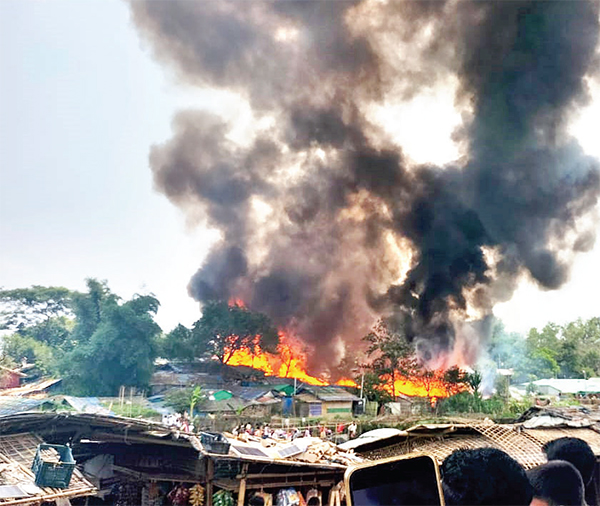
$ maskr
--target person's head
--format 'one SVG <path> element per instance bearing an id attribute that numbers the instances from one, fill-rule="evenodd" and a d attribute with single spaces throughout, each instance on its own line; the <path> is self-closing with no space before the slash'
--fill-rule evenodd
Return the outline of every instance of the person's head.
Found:
<path id="1" fill-rule="evenodd" d="M 528 506 L 533 496 L 532 488 L 524 470 L 519 463 L 503 451 L 493 448 L 480 448 L 478 449 L 463 449 L 455 451 L 445 459 L 441 467 L 442 485 L 446 504 L 450 506 L 469 505 L 506 505 L 515 506 L 519 505 Z"/>
<path id="2" fill-rule="evenodd" d="M 265 505 L 265 501 L 263 497 L 259 495 L 255 495 L 250 498 L 249 503 L 250 506 L 263 506 Z"/>
<path id="3" fill-rule="evenodd" d="M 546 443 L 542 448 L 547 457 L 548 461 L 559 460 L 563 460 L 569 462 L 575 466 L 581 475 L 584 485 L 589 484 L 592 478 L 595 464 L 595 456 L 588 443 L 579 438 L 567 437 L 563 437 Z"/>
<path id="4" fill-rule="evenodd" d="M 527 475 L 533 488 L 534 497 L 540 504 L 544 504 L 548 506 L 580 506 L 584 505 L 584 485 L 579 471 L 569 462 L 558 460 L 554 460 L 527 471 Z"/>
<path id="5" fill-rule="evenodd" d="M 314 496 L 307 501 L 307 506 L 320 506 L 320 502 L 318 497 Z"/>

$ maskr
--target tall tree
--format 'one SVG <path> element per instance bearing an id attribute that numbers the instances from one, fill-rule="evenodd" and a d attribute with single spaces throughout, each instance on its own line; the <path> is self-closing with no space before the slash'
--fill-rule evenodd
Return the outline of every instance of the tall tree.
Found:
<path id="1" fill-rule="evenodd" d="M 9 290 L 0 290 L 0 329 L 16 330 L 21 327 L 33 325 L 60 316 L 72 316 L 71 309 L 73 296 L 77 293 L 63 287 L 45 287 L 36 285 L 29 288 L 21 288 Z"/>
<path id="2" fill-rule="evenodd" d="M 43 372 L 50 374 L 56 371 L 55 356 L 55 349 L 62 347 L 69 338 L 73 325 L 73 300 L 77 293 L 63 287 L 47 287 L 35 285 L 31 287 L 0 291 L 0 329 L 14 332 L 4 337 L 3 356 L 15 363 L 19 362 L 24 358 L 32 363 L 36 363 Z"/>
<path id="3" fill-rule="evenodd" d="M 180 324 L 160 340 L 160 349 L 159 353 L 165 358 L 174 359 L 193 360 L 195 355 L 194 340 L 194 335 L 191 329 L 190 329 Z"/>
<path id="4" fill-rule="evenodd" d="M 161 332 L 160 327 L 155 323 L 153 318 L 159 306 L 158 300 L 152 296 L 142 296 L 136 295 L 129 301 L 119 305 L 115 298 L 103 305 L 100 320 L 88 341 L 80 344 L 64 357 L 61 363 L 63 377 L 68 388 L 81 394 L 106 395 L 115 395 L 121 385 L 143 388 L 147 387 L 153 371 L 153 362 L 156 357 L 157 339 Z"/>
<path id="5" fill-rule="evenodd" d="M 585 321 L 579 319 L 564 326 L 562 330 L 563 341 L 561 343 L 558 355 L 558 360 L 561 368 L 560 375 L 563 377 L 587 377 L 600 375 L 600 318 L 596 317 Z"/>
<path id="6" fill-rule="evenodd" d="M 202 318 L 195 323 L 192 331 L 195 350 L 197 354 L 207 354 L 218 358 L 221 363 L 227 364 L 237 349 L 247 349 L 253 352 L 259 350 L 276 353 L 279 342 L 279 336 L 277 330 L 267 316 L 261 313 L 253 312 L 244 307 L 236 305 L 229 305 L 225 302 L 215 301 L 204 305 Z"/>
<path id="7" fill-rule="evenodd" d="M 108 286 L 106 281 L 102 281 L 92 278 L 86 279 L 87 293 L 78 293 L 73 298 L 73 308 L 76 318 L 76 325 L 71 336 L 74 346 L 88 341 L 97 329 L 102 320 L 105 309 L 113 306 L 118 303 L 119 298 L 116 294 L 112 293 Z"/>
<path id="8" fill-rule="evenodd" d="M 363 396 L 368 400 L 372 402 L 377 402 L 377 412 L 379 413 L 383 405 L 394 400 L 391 394 L 388 381 L 384 379 L 374 372 L 368 372 L 364 374 L 363 383 Z M 360 389 L 355 389 L 355 393 L 359 393 Z"/>
<path id="9" fill-rule="evenodd" d="M 557 360 L 560 347 L 560 334 L 561 330 L 559 326 L 553 323 L 549 323 L 543 327 L 541 332 L 534 328 L 530 330 L 526 342 L 526 367 L 531 379 L 551 378 L 557 376 L 560 370 Z"/>
<path id="10" fill-rule="evenodd" d="M 384 320 L 379 320 L 371 332 L 362 339 L 369 344 L 367 351 L 367 355 L 371 360 L 370 367 L 373 372 L 380 377 L 387 376 L 391 379 L 392 390 L 391 394 L 394 399 L 396 397 L 395 384 L 396 380 L 399 375 L 405 377 L 414 376 L 418 368 L 418 365 L 414 355 L 414 349 L 408 342 L 402 326 L 396 326 L 396 330 L 391 330 Z"/>

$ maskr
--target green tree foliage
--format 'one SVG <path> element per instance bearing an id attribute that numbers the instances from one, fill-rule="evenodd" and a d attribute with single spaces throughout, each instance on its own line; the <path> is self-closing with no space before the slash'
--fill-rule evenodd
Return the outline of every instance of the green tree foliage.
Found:
<path id="1" fill-rule="evenodd" d="M 195 406 L 200 405 L 205 398 L 205 394 L 202 390 L 201 386 L 198 385 L 193 387 L 193 389 L 190 395 L 190 403 L 189 410 L 190 416 L 193 416 Z"/>
<path id="2" fill-rule="evenodd" d="M 383 405 L 394 400 L 389 392 L 384 388 L 387 384 L 387 381 L 383 379 L 375 372 L 368 372 L 364 374 L 363 395 L 366 399 L 372 402 L 377 402 L 378 406 L 378 412 L 382 405 Z M 358 395 L 361 389 L 357 388 L 354 392 Z M 357 382 L 361 382 L 360 378 Z"/>
<path id="3" fill-rule="evenodd" d="M 195 355 L 194 335 L 191 329 L 190 329 L 180 324 L 160 340 L 159 355 L 165 358 L 172 359 L 192 360 Z"/>
<path id="4" fill-rule="evenodd" d="M 73 298 L 73 308 L 76 318 L 76 324 L 71 336 L 72 346 L 76 346 L 82 343 L 87 343 L 102 321 L 106 309 L 112 307 L 118 303 L 119 297 L 111 292 L 106 282 L 90 278 L 86 280 L 87 292 L 76 294 Z"/>
<path id="5" fill-rule="evenodd" d="M 176 389 L 171 390 L 165 394 L 164 401 L 165 405 L 169 406 L 179 413 L 183 413 L 185 411 L 193 412 L 194 407 L 202 406 L 206 399 L 206 396 L 199 386 L 194 386 L 192 387 Z"/>
<path id="6" fill-rule="evenodd" d="M 275 353 L 279 342 L 279 336 L 277 330 L 265 314 L 253 312 L 237 305 L 229 306 L 226 302 L 216 301 L 204 305 L 202 318 L 195 323 L 192 331 L 193 335 L 193 348 L 196 355 L 205 354 L 216 357 L 222 364 L 227 364 L 236 350 L 243 349 L 254 351 L 258 345 L 262 351 Z"/>
<path id="7" fill-rule="evenodd" d="M 37 368 L 44 374 L 53 375 L 57 373 L 57 365 L 55 349 L 43 342 L 41 342 L 30 336 L 24 336 L 18 333 L 16 333 L 4 338 L 3 351 L 3 356 L 14 364 L 20 363 L 22 359 L 26 359 L 30 363 L 36 364 Z"/>
<path id="8" fill-rule="evenodd" d="M 396 398 L 396 393 L 393 386 L 398 375 L 405 376 L 416 376 L 420 370 L 414 355 L 414 349 L 408 342 L 402 326 L 397 326 L 396 330 L 391 330 L 387 323 L 383 320 L 379 320 L 371 332 L 362 339 L 368 343 L 367 355 L 371 361 L 369 367 L 377 377 L 386 376 L 391 377 L 392 391 L 392 398 Z"/>
<path id="9" fill-rule="evenodd" d="M 501 322 L 495 322 L 490 341 L 489 354 L 499 368 L 512 368 L 514 372 L 512 383 L 521 383 L 546 378 L 579 378 L 600 376 L 600 318 L 595 317 L 585 321 L 580 319 L 562 326 L 550 322 L 541 329 L 532 328 L 525 337 L 515 333 L 507 333 Z"/>
<path id="10" fill-rule="evenodd" d="M 14 331 L 60 317 L 72 317 L 72 302 L 76 293 L 63 287 L 54 287 L 32 286 L 33 287 L 8 290 L 0 290 L 0 329 Z"/>
<path id="11" fill-rule="evenodd" d="M 153 317 L 159 306 L 158 300 L 151 296 L 137 296 L 122 304 L 118 304 L 116 297 L 106 297 L 100 308 L 100 319 L 92 335 L 64 356 L 60 365 L 66 387 L 85 395 L 115 395 L 121 385 L 143 388 L 147 387 L 153 371 L 153 363 L 156 356 L 156 341 L 161 331 L 159 326 L 154 322 Z"/>
<path id="12" fill-rule="evenodd" d="M 473 395 L 477 398 L 481 397 L 481 394 L 479 390 L 482 383 L 482 377 L 479 371 L 476 370 L 471 373 L 467 374 L 465 379 L 471 388 Z"/>
<path id="13" fill-rule="evenodd" d="M 561 366 L 560 376 L 564 377 L 581 377 L 600 376 L 600 318 L 596 317 L 586 321 L 578 320 L 565 325 L 562 329 L 562 338 L 557 358 Z"/>
<path id="14" fill-rule="evenodd" d="M 68 339 L 73 325 L 73 298 L 78 294 L 63 287 L 52 287 L 32 286 L 34 287 L 0 291 L 0 329 L 13 330 L 13 334 L 6 335 L 3 339 L 4 343 L 2 352 L 4 357 L 15 364 L 26 358 L 28 362 L 35 363 L 43 373 L 52 374 L 56 372 L 56 350 L 61 348 Z"/>
<path id="15" fill-rule="evenodd" d="M 63 349 L 69 343 L 72 330 L 74 326 L 74 320 L 68 318 L 63 316 L 54 317 L 34 325 L 21 328 L 15 333 L 23 337 L 27 337 L 45 344 L 53 348 Z"/>

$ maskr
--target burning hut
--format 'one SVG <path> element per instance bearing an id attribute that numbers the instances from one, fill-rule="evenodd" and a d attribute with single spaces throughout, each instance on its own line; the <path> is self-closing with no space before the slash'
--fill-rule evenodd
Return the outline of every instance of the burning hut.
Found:
<path id="1" fill-rule="evenodd" d="M 221 90 L 253 119 L 240 140 L 237 118 L 224 118 L 205 111 L 183 111 L 174 118 L 172 139 L 151 148 L 150 163 L 156 188 L 198 223 L 208 224 L 220 237 L 189 282 L 189 294 L 200 303 L 243 300 L 251 310 L 267 314 L 286 335 L 292 334 L 309 349 L 304 372 L 317 378 L 364 350 L 361 341 L 380 317 L 390 319 L 415 346 L 419 359 L 434 369 L 475 363 L 496 303 L 508 300 L 524 276 L 546 289 L 559 289 L 568 278 L 571 260 L 594 245 L 595 229 L 592 221 L 600 194 L 600 164 L 587 154 L 570 132 L 569 121 L 589 96 L 588 80 L 596 70 L 599 4 L 594 0 L 574 2 L 260 2 L 240 11 L 231 1 L 197 5 L 192 2 L 176 2 L 167 9 L 157 2 L 130 2 L 133 22 L 161 60 L 174 66 L 184 81 Z M 450 93 L 458 122 L 446 133 L 455 140 L 455 154 L 438 161 L 415 161 L 404 145 L 407 137 L 395 130 L 404 108 L 420 93 Z M 430 115 L 424 114 L 423 150 L 433 156 Z M 269 364 L 274 375 L 287 376 Z"/>

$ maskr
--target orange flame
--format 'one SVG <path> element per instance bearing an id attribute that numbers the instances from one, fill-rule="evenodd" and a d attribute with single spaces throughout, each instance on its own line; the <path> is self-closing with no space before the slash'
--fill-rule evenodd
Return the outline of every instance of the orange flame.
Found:
<path id="1" fill-rule="evenodd" d="M 237 306 L 238 307 L 242 308 L 246 308 L 246 305 L 243 300 L 238 298 L 233 297 L 228 300 L 228 306 L 231 307 Z"/>
<path id="2" fill-rule="evenodd" d="M 284 378 L 294 378 L 307 384 L 318 386 L 330 385 L 326 380 L 312 376 L 306 370 L 307 357 L 306 352 L 301 343 L 288 334 L 280 332 L 280 340 L 276 354 L 265 352 L 260 349 L 258 335 L 252 348 L 242 348 L 233 351 L 227 361 L 228 365 L 249 367 L 262 371 L 267 376 L 274 376 Z M 413 377 L 404 377 L 396 371 L 393 380 L 391 375 L 380 376 L 386 383 L 382 388 L 394 397 L 400 394 L 416 397 L 428 397 L 433 407 L 439 398 L 445 398 L 464 390 L 464 386 L 450 384 L 444 380 L 444 370 L 438 370 Z M 334 384 L 340 386 L 358 388 L 358 384 L 350 378 L 342 378 Z M 231 298 L 228 302 L 229 306 L 247 307 L 242 299 Z M 230 350 L 225 350 L 228 356 Z"/>
<path id="3" fill-rule="evenodd" d="M 466 387 L 459 385 L 451 385 L 443 379 L 444 370 L 436 370 L 425 374 L 414 377 L 405 377 L 396 372 L 393 382 L 391 375 L 386 375 L 381 377 L 388 382 L 383 388 L 394 397 L 400 394 L 416 397 L 429 397 L 432 401 L 432 405 L 435 405 L 436 399 L 448 397 L 457 393 Z"/>
<path id="4" fill-rule="evenodd" d="M 351 379 L 345 378 L 343 378 L 334 383 L 338 386 L 349 387 L 358 388 L 359 385 L 354 381 Z"/>
<path id="5" fill-rule="evenodd" d="M 321 386 L 325 386 L 330 383 L 322 379 L 309 375 L 304 364 L 307 362 L 306 358 L 306 354 L 302 349 L 300 343 L 284 333 L 280 333 L 280 343 L 277 349 L 277 354 L 272 354 L 267 352 L 263 352 L 256 343 L 253 350 L 244 348 L 233 351 L 231 358 L 227 361 L 228 365 L 237 366 L 247 366 L 264 372 L 266 376 L 275 376 L 283 378 L 294 378 L 311 385 Z"/>

